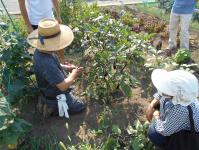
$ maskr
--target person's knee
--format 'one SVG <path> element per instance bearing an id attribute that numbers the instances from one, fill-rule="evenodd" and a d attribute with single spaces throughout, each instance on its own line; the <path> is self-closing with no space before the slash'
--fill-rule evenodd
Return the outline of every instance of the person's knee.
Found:
<path id="1" fill-rule="evenodd" d="M 149 127 L 147 134 L 147 135 L 149 139 L 153 139 L 154 138 L 155 130 L 154 125 L 152 123 Z"/>
<path id="2" fill-rule="evenodd" d="M 147 135 L 149 139 L 155 146 L 161 147 L 165 144 L 165 140 L 166 141 L 164 136 L 158 133 L 155 128 L 154 124 L 151 124 L 149 127 L 147 134 Z"/>

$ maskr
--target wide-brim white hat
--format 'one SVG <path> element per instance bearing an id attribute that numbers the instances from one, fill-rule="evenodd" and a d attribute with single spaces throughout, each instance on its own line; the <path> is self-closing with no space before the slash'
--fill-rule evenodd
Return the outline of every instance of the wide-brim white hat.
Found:
<path id="1" fill-rule="evenodd" d="M 54 19 L 43 19 L 39 22 L 38 27 L 39 28 L 33 31 L 33 32 L 29 34 L 27 40 L 30 45 L 40 50 L 45 51 L 57 51 L 63 49 L 71 44 L 74 38 L 73 32 L 72 31 L 68 26 L 60 24 Z"/>
<path id="2" fill-rule="evenodd" d="M 167 95 L 173 96 L 173 100 L 172 101 L 175 105 L 178 104 L 185 106 L 187 106 L 193 102 L 196 101 L 199 94 L 199 86 L 197 78 L 192 74 L 189 72 L 182 70 L 176 70 L 168 72 L 168 71 L 161 69 L 155 69 L 152 73 L 151 78 L 154 85 L 157 89 L 159 91 Z"/>

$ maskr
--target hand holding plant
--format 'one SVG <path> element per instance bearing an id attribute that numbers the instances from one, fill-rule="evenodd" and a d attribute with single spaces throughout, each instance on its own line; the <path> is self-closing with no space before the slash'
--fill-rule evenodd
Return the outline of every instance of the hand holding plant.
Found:
<path id="1" fill-rule="evenodd" d="M 79 75 L 80 77 L 81 72 L 82 74 L 83 68 L 84 67 L 79 67 L 74 69 L 73 69 L 71 73 L 74 79 L 76 79 Z"/>
<path id="2" fill-rule="evenodd" d="M 68 62 L 63 63 L 65 64 L 61 64 L 62 68 L 70 72 L 74 69 L 78 68 L 74 65 Z"/>
<path id="3" fill-rule="evenodd" d="M 153 116 L 155 119 L 159 119 L 160 115 L 160 113 L 157 109 L 153 114 Z"/>

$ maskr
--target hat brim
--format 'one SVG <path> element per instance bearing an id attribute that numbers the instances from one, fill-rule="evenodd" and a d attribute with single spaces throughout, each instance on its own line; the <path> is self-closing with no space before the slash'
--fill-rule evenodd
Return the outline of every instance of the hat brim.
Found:
<path id="1" fill-rule="evenodd" d="M 151 79 L 153 83 L 157 90 L 165 94 L 172 96 L 174 96 L 173 93 L 168 87 L 170 87 L 169 83 L 167 81 L 168 78 L 170 78 L 170 76 L 169 72 L 165 71 L 167 70 L 160 69 L 156 69 L 152 72 L 151 77 Z"/>
<path id="2" fill-rule="evenodd" d="M 44 39 L 44 44 L 41 44 L 40 40 L 35 38 L 39 37 L 38 36 L 38 29 L 34 30 L 33 32 L 29 34 L 27 40 L 30 45 L 40 50 L 47 51 L 57 51 L 63 49 L 71 44 L 74 38 L 73 32 L 72 31 L 68 26 L 60 24 L 60 34 L 55 37 L 46 39 Z"/>

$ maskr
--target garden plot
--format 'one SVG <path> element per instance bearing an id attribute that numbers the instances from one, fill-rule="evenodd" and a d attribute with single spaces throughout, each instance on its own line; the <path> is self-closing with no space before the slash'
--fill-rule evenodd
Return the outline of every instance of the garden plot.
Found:
<path id="1" fill-rule="evenodd" d="M 193 60 L 188 57 L 182 52 L 178 56 L 167 57 L 162 53 L 167 44 L 168 33 L 167 30 L 168 22 L 133 9 L 127 9 L 116 7 L 100 8 L 95 5 L 88 6 L 86 3 L 76 3 L 70 4 L 63 0 L 60 4 L 63 23 L 69 25 L 73 30 L 75 35 L 75 39 L 71 46 L 66 49 L 66 53 L 67 61 L 70 61 L 85 68 L 83 75 L 76 84 L 77 94 L 79 96 L 87 102 L 87 110 L 80 114 L 73 116 L 68 120 L 55 116 L 45 119 L 36 111 L 37 97 L 38 93 L 34 87 L 35 80 L 34 75 L 29 74 L 28 70 L 31 65 L 31 59 L 24 51 L 27 47 L 23 43 L 24 33 L 19 32 L 24 30 L 24 26 L 19 25 L 16 21 L 19 37 L 14 34 L 10 36 L 12 29 L 5 31 L 1 30 L 3 39 L 2 49 L 1 53 L 3 73 L 0 79 L 5 79 L 2 85 L 2 90 L 6 96 L 12 98 L 12 107 L 18 108 L 23 105 L 22 110 L 13 112 L 19 117 L 24 119 L 32 124 L 32 130 L 25 135 L 26 140 L 19 145 L 19 149 L 45 149 L 54 150 L 64 146 L 68 149 L 78 149 L 82 150 L 101 149 L 105 150 L 116 149 L 140 149 L 153 150 L 154 148 L 146 137 L 146 133 L 148 125 L 143 123 L 146 121 L 144 113 L 147 105 L 152 98 L 154 91 L 150 78 L 151 71 L 156 68 L 164 68 L 171 69 L 182 68 L 189 69 L 198 73 L 198 67 L 192 63 L 194 62 L 198 63 L 198 54 L 199 50 L 198 43 L 198 39 L 199 33 L 191 31 L 191 52 Z M 9 75 L 10 82 L 6 82 Z M 143 124 L 138 121 L 134 124 L 138 118 Z M 176 61 L 179 56 L 181 61 Z M 21 62 L 17 66 L 15 62 Z M 10 143 L 5 140 L 6 145 Z M 92 52 L 92 56 L 87 56 Z M 22 78 L 21 74 L 27 78 Z"/>

